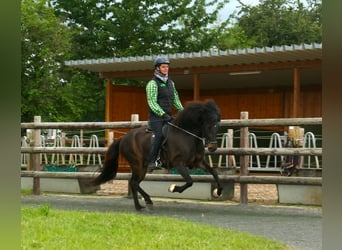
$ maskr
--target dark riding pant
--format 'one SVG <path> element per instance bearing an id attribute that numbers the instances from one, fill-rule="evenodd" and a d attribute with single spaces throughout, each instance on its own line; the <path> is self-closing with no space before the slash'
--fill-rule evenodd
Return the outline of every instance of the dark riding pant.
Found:
<path id="1" fill-rule="evenodd" d="M 154 119 L 149 121 L 149 127 L 152 131 L 153 134 L 151 140 L 151 147 L 149 156 L 148 160 L 150 164 L 150 162 L 155 162 L 157 159 L 161 145 L 163 141 L 163 137 L 162 130 L 163 126 L 166 122 L 162 119 L 160 118 L 158 119 Z"/>

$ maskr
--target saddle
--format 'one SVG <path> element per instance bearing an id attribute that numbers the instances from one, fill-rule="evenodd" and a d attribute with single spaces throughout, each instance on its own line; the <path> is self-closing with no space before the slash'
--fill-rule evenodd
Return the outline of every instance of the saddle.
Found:
<path id="1" fill-rule="evenodd" d="M 168 135 L 168 131 L 169 127 L 168 124 L 165 124 L 162 128 L 163 141 L 161 145 L 162 149 L 164 149 L 167 139 Z M 152 133 L 152 129 L 148 126 L 145 130 L 146 133 Z"/>

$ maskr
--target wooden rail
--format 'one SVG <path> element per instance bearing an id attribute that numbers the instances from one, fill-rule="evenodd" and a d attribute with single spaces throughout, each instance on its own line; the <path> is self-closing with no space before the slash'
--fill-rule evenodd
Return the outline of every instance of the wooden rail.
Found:
<path id="1" fill-rule="evenodd" d="M 228 149 L 224 148 L 219 148 L 214 152 L 210 152 L 206 150 L 205 154 L 218 155 L 226 154 L 245 155 L 301 155 L 306 156 L 310 155 L 312 156 L 316 155 L 321 156 L 322 154 L 322 148 L 232 148 Z M 73 154 L 77 153 L 77 154 L 81 153 L 96 154 L 105 154 L 108 148 L 106 147 L 93 148 L 85 147 L 79 147 L 75 148 L 71 147 L 21 147 L 21 153 L 58 153 Z"/>
<path id="2" fill-rule="evenodd" d="M 21 129 L 46 129 L 50 128 L 61 129 L 92 129 L 96 128 L 101 129 L 124 128 L 134 128 L 148 125 L 147 124 L 147 121 L 134 121 L 130 122 L 124 121 L 120 121 L 116 122 L 43 122 L 21 123 Z M 268 119 L 249 119 L 245 120 L 237 119 L 222 119 L 219 126 L 236 127 L 244 127 L 259 126 L 263 127 L 270 126 L 285 126 L 318 125 L 322 124 L 322 117 L 316 117 L 314 118 L 290 118 Z"/>
<path id="3" fill-rule="evenodd" d="M 272 184 L 276 183 L 278 184 L 301 185 L 307 185 L 322 186 L 322 177 L 296 177 L 274 176 L 250 176 L 228 175 L 219 175 L 220 180 L 223 182 L 229 182 L 231 181 L 236 183 L 253 184 Z M 94 172 L 58 172 L 36 171 L 21 171 L 21 177 L 28 177 L 51 178 L 60 178 L 73 179 L 77 178 L 81 179 L 88 178 L 95 178 L 100 173 Z M 144 180 L 151 181 L 184 181 L 183 177 L 179 175 L 173 174 L 147 174 Z M 192 179 L 196 182 L 214 182 L 213 176 L 209 175 L 191 175 Z M 129 180 L 132 174 L 128 173 L 118 173 L 115 178 L 117 180 Z"/>

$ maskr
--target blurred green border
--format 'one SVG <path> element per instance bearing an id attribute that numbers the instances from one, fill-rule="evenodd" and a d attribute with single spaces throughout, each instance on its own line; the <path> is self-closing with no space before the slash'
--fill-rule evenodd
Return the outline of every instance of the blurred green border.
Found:
<path id="1" fill-rule="evenodd" d="M 342 33 L 340 27 L 342 20 L 342 1 L 335 1 L 323 0 L 323 61 L 322 65 L 323 69 L 323 87 L 322 91 L 323 95 L 323 165 L 323 233 L 323 249 L 335 250 L 341 249 L 342 241 L 341 233 L 342 223 L 341 215 L 342 207 L 342 196 L 339 191 L 342 190 L 342 184 L 341 180 L 342 176 L 341 157 L 341 151 L 342 135 L 341 131 L 342 119 L 341 111 L 342 101 L 341 95 L 342 91 L 341 76 L 342 68 L 341 64 L 342 52 Z"/>
<path id="2" fill-rule="evenodd" d="M 10 0 L 1 1 L 0 12 L 0 60 L 1 64 L 0 87 L 1 131 L 1 173 L 0 190 L 2 199 L 0 209 L 1 230 L 0 233 L 0 243 L 1 249 L 20 249 L 20 177 L 19 179 L 20 169 L 20 1 Z"/>

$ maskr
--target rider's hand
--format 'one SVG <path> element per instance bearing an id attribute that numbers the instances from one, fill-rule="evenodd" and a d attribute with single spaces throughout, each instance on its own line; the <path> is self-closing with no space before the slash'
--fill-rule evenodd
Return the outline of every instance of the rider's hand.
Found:
<path id="1" fill-rule="evenodd" d="M 165 112 L 162 116 L 163 120 L 167 122 L 171 122 L 173 119 L 174 118 L 166 113 Z"/>

